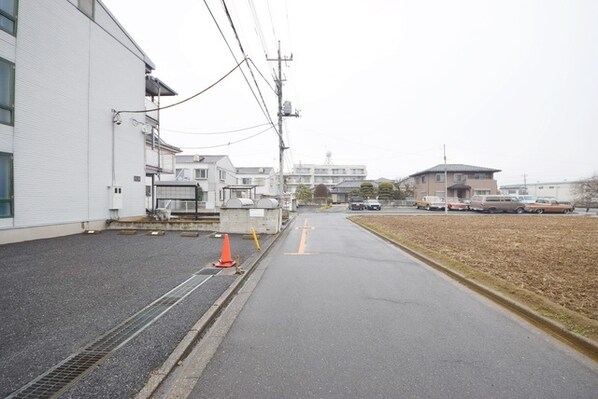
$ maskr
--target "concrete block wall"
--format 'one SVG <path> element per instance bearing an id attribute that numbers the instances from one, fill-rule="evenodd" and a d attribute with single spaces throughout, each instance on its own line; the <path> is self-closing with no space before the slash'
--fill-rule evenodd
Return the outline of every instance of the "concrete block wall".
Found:
<path id="1" fill-rule="evenodd" d="M 275 234 L 280 232 L 282 223 L 282 211 L 280 208 L 272 209 L 257 209 L 253 208 L 247 209 L 228 209 L 220 208 L 220 232 L 224 233 L 251 234 L 251 228 L 254 228 L 258 234 Z"/>

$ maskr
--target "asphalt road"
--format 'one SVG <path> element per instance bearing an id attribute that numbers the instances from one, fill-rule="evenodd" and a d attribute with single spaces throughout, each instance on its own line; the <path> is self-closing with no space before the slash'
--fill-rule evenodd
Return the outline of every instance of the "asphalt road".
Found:
<path id="1" fill-rule="evenodd" d="M 272 248 L 270 253 L 262 262 L 265 270 L 261 279 L 217 349 L 191 393 L 192 398 L 542 398 L 596 398 L 598 390 L 598 366 L 524 321 L 417 261 L 345 219 L 346 212 L 300 213 L 287 236 Z"/>
<path id="2" fill-rule="evenodd" d="M 107 231 L 98 235 L 79 235 L 0 246 L 0 397 L 5 397 L 108 331 L 219 258 L 222 250 L 222 240 L 203 233 L 198 237 L 182 237 L 176 232 L 168 232 L 163 236 L 148 236 L 141 232 L 136 235 L 118 235 L 116 231 Z M 128 398 L 136 394 L 145 384 L 151 372 L 159 367 L 193 325 L 237 277 L 230 275 L 218 275 L 212 277 L 140 334 L 106 357 L 103 362 L 64 394 L 63 398 Z M 256 252 L 253 241 L 230 235 L 232 257 L 240 256 L 242 263 Z"/>

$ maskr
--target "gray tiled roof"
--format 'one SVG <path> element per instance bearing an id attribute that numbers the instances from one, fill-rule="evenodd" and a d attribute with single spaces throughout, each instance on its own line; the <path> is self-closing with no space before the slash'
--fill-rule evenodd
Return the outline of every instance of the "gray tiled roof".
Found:
<path id="1" fill-rule="evenodd" d="M 331 188 L 331 192 L 338 193 L 342 193 L 349 192 L 355 189 L 359 189 L 362 183 L 367 182 L 372 183 L 376 188 L 378 185 L 377 183 L 369 180 L 345 180 Z"/>
<path id="2" fill-rule="evenodd" d="M 486 173 L 494 173 L 502 171 L 498 169 L 467 165 L 463 164 L 447 164 L 446 167 L 447 172 L 451 172 L 452 173 L 456 172 L 473 173 L 477 172 Z M 440 173 L 445 171 L 445 164 L 439 164 L 431 168 L 415 173 L 409 176 L 412 177 L 422 175 L 430 173 Z"/>

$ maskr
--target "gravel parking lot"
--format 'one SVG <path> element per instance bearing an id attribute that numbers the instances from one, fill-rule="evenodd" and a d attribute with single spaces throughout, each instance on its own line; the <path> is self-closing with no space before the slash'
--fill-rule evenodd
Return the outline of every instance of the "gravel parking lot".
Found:
<path id="1" fill-rule="evenodd" d="M 182 237 L 176 232 L 168 232 L 163 236 L 149 236 L 141 232 L 135 235 L 120 235 L 115 231 L 106 231 L 97 235 L 76 235 L 0 246 L 0 343 L 0 396 L 6 396 L 89 343 L 219 258 L 222 250 L 222 240 L 204 233 L 197 237 Z M 213 277 L 134 339 L 107 357 L 104 362 L 67 393 L 63 397 L 129 397 L 142 388 L 150 372 L 159 367 L 189 329 L 214 302 L 236 277 L 231 275 Z M 230 235 L 232 257 L 239 256 L 242 262 L 257 252 L 254 243 L 236 235 Z"/>

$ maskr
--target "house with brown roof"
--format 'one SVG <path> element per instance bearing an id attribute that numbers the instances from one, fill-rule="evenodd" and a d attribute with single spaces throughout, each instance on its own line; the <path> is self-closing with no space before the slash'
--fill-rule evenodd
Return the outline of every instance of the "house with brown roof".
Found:
<path id="1" fill-rule="evenodd" d="M 415 188 L 414 191 L 415 199 L 420 199 L 424 196 L 429 195 L 433 195 L 445 198 L 445 189 L 449 197 L 455 197 L 468 199 L 476 195 L 490 195 L 499 194 L 499 192 L 494 174 L 500 172 L 501 170 L 490 168 L 459 164 L 440 164 L 409 176 L 414 179 Z"/>

